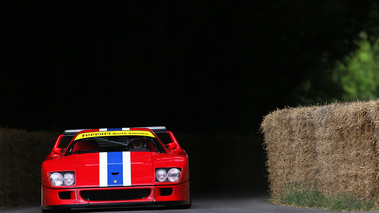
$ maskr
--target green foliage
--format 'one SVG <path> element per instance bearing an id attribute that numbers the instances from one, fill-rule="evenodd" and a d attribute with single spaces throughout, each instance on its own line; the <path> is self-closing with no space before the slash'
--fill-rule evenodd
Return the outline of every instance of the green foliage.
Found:
<path id="1" fill-rule="evenodd" d="M 342 100 L 347 101 L 354 99 L 366 100 L 375 99 L 379 96 L 379 54 L 378 41 L 371 43 L 369 42 L 365 33 L 361 33 L 362 40 L 358 42 L 359 49 L 352 54 L 346 58 L 344 62 L 338 62 L 333 72 L 333 79 L 335 83 L 339 84 L 343 89 L 343 93 L 341 97 Z"/>
<path id="2" fill-rule="evenodd" d="M 284 191 L 282 195 L 278 198 L 278 202 L 281 204 L 294 206 L 299 207 L 304 207 L 322 209 L 326 209 L 336 211 L 370 211 L 375 209 L 375 202 L 370 200 L 363 200 L 359 199 L 352 195 L 348 195 L 338 194 L 334 196 L 329 197 L 324 195 L 314 187 L 310 185 L 304 184 L 290 184 Z"/>
<path id="3" fill-rule="evenodd" d="M 337 60 L 334 66 L 328 68 L 329 61 L 325 55 L 321 62 L 325 64 L 324 68 L 319 67 L 314 69 L 315 75 L 307 79 L 302 81 L 300 85 L 296 87 L 294 93 L 300 104 L 310 104 L 339 101 L 345 101 L 360 100 L 365 101 L 379 98 L 379 38 L 369 38 L 365 32 L 360 32 L 360 38 L 355 43 L 359 48 L 341 60 Z"/>

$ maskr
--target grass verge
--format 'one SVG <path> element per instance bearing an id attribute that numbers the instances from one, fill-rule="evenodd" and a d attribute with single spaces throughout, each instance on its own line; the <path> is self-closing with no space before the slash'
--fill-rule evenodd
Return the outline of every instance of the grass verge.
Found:
<path id="1" fill-rule="evenodd" d="M 312 186 L 301 184 L 293 184 L 286 187 L 282 195 L 278 197 L 273 199 L 275 203 L 283 205 L 287 205 L 291 206 L 300 207 L 322 209 L 330 210 L 335 211 L 371 211 L 378 210 L 378 208 L 375 202 L 376 201 L 360 199 L 352 195 L 337 194 L 333 196 L 326 196 Z"/>

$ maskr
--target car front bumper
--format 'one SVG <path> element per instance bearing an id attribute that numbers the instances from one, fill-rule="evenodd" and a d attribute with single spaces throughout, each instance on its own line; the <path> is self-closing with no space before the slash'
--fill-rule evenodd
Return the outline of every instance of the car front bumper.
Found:
<path id="1" fill-rule="evenodd" d="M 190 206 L 190 201 L 189 180 L 183 183 L 172 185 L 140 186 L 132 187 L 80 188 L 69 188 L 65 189 L 61 188 L 57 189 L 50 188 L 43 186 L 42 189 L 42 208 L 45 210 L 68 210 L 97 209 L 120 208 L 137 208 L 142 207 L 146 208 L 153 207 L 171 207 Z"/>
<path id="2" fill-rule="evenodd" d="M 48 206 L 42 207 L 42 209 L 54 212 L 79 211 L 83 211 L 83 210 L 87 211 L 94 210 L 106 210 L 113 209 L 111 210 L 124 209 L 157 208 L 176 208 L 189 207 L 191 203 L 190 201 L 163 201 L 159 202 L 136 202 L 116 203 L 112 203 L 90 204 L 80 204 L 66 205 L 62 205 Z"/>

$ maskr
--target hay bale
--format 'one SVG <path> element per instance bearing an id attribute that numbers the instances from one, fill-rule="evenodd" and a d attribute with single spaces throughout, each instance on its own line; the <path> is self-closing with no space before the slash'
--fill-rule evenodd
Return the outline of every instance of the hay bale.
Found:
<path id="1" fill-rule="evenodd" d="M 368 113 L 371 118 L 372 122 L 374 126 L 374 132 L 372 136 L 373 137 L 375 141 L 374 148 L 374 160 L 373 160 L 376 164 L 374 177 L 375 177 L 376 184 L 372 186 L 376 189 L 372 192 L 378 197 L 375 198 L 379 199 L 379 152 L 379 102 L 377 101 L 373 101 L 371 102 L 370 103 L 370 108 L 368 112 Z"/>
<path id="2" fill-rule="evenodd" d="M 314 164 L 316 169 L 315 173 L 316 185 L 315 183 L 316 188 L 325 194 L 328 194 L 334 187 L 338 186 L 337 177 L 337 173 L 339 166 L 339 162 L 336 158 L 340 156 L 338 147 L 336 143 L 332 143 L 336 134 L 333 128 L 330 128 L 334 120 L 335 120 L 333 111 L 342 106 L 339 104 L 332 104 L 325 106 L 317 107 L 317 110 L 313 111 L 312 120 L 315 126 L 315 149 L 316 155 Z"/>
<path id="3" fill-rule="evenodd" d="M 284 185 L 291 182 L 315 182 L 314 167 L 315 155 L 314 138 L 311 133 L 314 132 L 314 127 L 310 118 L 311 112 L 315 109 L 309 108 L 300 108 L 299 110 L 289 109 L 279 110 L 267 116 L 264 120 L 262 127 L 265 139 L 265 147 L 267 151 L 268 159 L 266 164 L 269 174 L 269 181 L 271 193 L 274 195 L 280 195 Z"/>
<path id="4" fill-rule="evenodd" d="M 284 155 L 281 150 L 287 150 L 288 144 L 291 142 L 287 136 L 291 134 L 290 130 L 292 129 L 286 127 L 289 122 L 290 109 L 286 109 L 282 110 L 278 110 L 266 116 L 264 120 L 262 125 L 262 129 L 264 133 L 265 143 L 265 147 L 267 151 L 268 160 L 267 160 L 266 164 L 269 175 L 268 179 L 269 181 L 271 193 L 274 195 L 279 195 L 282 188 L 282 184 L 287 182 L 291 179 L 288 173 L 293 171 L 291 160 L 292 160 L 292 156 L 290 156 L 286 151 Z M 292 167 L 287 169 L 287 166 Z"/>
<path id="5" fill-rule="evenodd" d="M 264 137 L 264 142 L 268 157 L 267 164 L 269 175 L 270 188 L 273 196 L 279 196 L 284 187 L 290 184 L 305 183 L 313 186 L 326 195 L 334 195 L 338 193 L 352 194 L 359 198 L 378 199 L 379 188 L 378 183 L 378 165 L 379 146 L 377 140 L 379 133 L 379 100 L 367 102 L 339 103 L 321 106 L 290 108 L 275 111 L 266 116 L 261 126 Z"/>
<path id="6" fill-rule="evenodd" d="M 294 163 L 295 171 L 292 179 L 296 182 L 306 182 L 310 184 L 315 184 L 315 169 L 314 164 L 316 156 L 315 145 L 315 138 L 314 134 L 315 128 L 314 124 L 312 121 L 312 112 L 316 109 L 311 107 L 302 107 L 293 111 L 290 126 L 292 129 L 293 136 L 292 143 L 292 147 L 293 155 L 295 155 Z"/>
<path id="7" fill-rule="evenodd" d="M 347 107 L 343 107 L 335 111 L 335 122 L 339 122 L 332 126 L 335 128 L 336 134 L 335 142 L 339 148 L 341 155 L 338 160 L 340 167 L 338 171 L 339 192 L 340 191 L 355 195 L 362 198 L 370 198 L 375 196 L 374 189 L 376 184 L 375 177 L 376 164 L 375 153 L 375 145 L 376 141 L 373 136 L 374 130 L 374 125 L 368 113 L 368 109 L 369 107 L 367 103 L 361 103 L 357 102 Z"/>
<path id="8" fill-rule="evenodd" d="M 9 159 L 10 148 L 10 144 L 9 143 L 5 143 L 5 141 L 9 141 L 9 136 L 6 131 L 3 130 L 5 129 L 0 129 L 0 178 L 1 182 L 0 187 L 0 206 L 6 206 L 6 204 L 12 202 L 7 194 L 10 190 L 12 183 L 10 175 L 12 171 L 11 172 L 11 168 L 8 163 Z"/>
<path id="9" fill-rule="evenodd" d="M 2 180 L 0 184 L 0 207 L 8 207 L 26 205 L 37 204 L 39 203 L 40 193 L 41 171 L 40 170 L 41 164 L 51 149 L 59 133 L 45 132 L 29 132 L 22 130 L 0 128 L 0 180 Z"/>

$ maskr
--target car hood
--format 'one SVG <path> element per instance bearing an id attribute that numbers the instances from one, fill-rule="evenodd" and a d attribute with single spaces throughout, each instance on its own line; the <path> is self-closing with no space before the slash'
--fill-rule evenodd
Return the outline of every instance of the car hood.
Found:
<path id="1" fill-rule="evenodd" d="M 127 186 L 150 185 L 155 183 L 154 170 L 152 160 L 155 153 L 151 152 L 104 152 L 102 153 L 81 154 L 75 155 L 77 163 L 76 176 L 76 186 L 83 187 L 108 187 Z"/>

